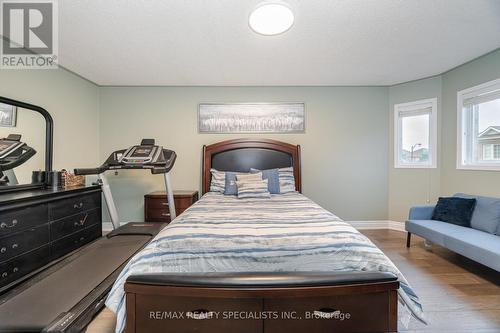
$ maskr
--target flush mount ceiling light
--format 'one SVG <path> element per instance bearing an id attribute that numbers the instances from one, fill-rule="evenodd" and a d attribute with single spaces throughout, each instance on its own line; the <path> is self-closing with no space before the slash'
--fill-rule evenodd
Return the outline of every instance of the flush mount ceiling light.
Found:
<path id="1" fill-rule="evenodd" d="M 294 21 L 294 15 L 290 7 L 283 3 L 276 2 L 264 2 L 256 7 L 249 16 L 249 25 L 254 32 L 264 35 L 278 35 L 290 29 Z"/>

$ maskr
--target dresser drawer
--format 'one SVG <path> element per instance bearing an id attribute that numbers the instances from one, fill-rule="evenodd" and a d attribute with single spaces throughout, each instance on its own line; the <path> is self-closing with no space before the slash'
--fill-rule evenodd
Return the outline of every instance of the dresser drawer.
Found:
<path id="1" fill-rule="evenodd" d="M 136 301 L 135 332 L 140 333 L 152 332 L 177 333 L 214 332 L 227 332 L 250 333 L 262 332 L 262 319 L 253 319 L 261 313 L 262 306 L 262 299 L 215 299 L 207 297 L 172 297 L 147 295 L 145 300 L 143 295 L 137 294 Z M 184 318 L 168 318 L 164 315 L 169 314 L 182 314 Z M 255 315 L 252 319 L 247 319 L 250 315 Z"/>
<path id="2" fill-rule="evenodd" d="M 101 211 L 96 209 L 92 210 L 70 216 L 50 223 L 50 230 L 51 242 L 76 232 L 80 231 L 92 225 L 97 224 L 101 222 Z"/>
<path id="3" fill-rule="evenodd" d="M 100 192 L 98 193 L 89 194 L 67 199 L 56 201 L 52 203 L 49 203 L 49 216 L 51 221 L 55 220 L 81 212 L 102 207 L 101 206 L 101 196 Z"/>
<path id="4" fill-rule="evenodd" d="M 89 242 L 102 236 L 102 230 L 100 224 L 96 224 L 83 230 L 60 239 L 56 241 L 51 243 L 51 260 L 56 259 L 80 247 Z"/>
<path id="5" fill-rule="evenodd" d="M 47 223 L 48 221 L 47 204 L 41 204 L 43 205 L 38 205 L 24 208 L 16 210 L 12 210 L 0 213 L 0 237 L 2 237 L 30 228 Z"/>
<path id="6" fill-rule="evenodd" d="M 25 254 L 24 254 L 4 263 L 0 264 L 0 288 L 39 268 L 45 265 L 49 262 L 49 246 L 47 245 Z"/>
<path id="7" fill-rule="evenodd" d="M 270 298 L 264 300 L 264 311 L 270 311 L 282 314 L 289 314 L 294 313 L 295 317 L 302 318 L 302 320 L 291 318 L 279 320 L 266 320 L 264 323 L 264 332 L 269 333 L 292 332 L 305 332 L 312 333 L 329 332 L 350 333 L 373 332 L 387 332 L 389 322 L 389 318 L 382 317 L 373 309 L 389 307 L 387 293 L 374 293 L 367 302 L 366 294 L 360 295 L 346 295 L 326 297 L 296 298 L 292 300 L 284 298 Z"/>
<path id="8" fill-rule="evenodd" d="M 38 227 L 28 229 L 8 236 L 0 239 L 0 262 L 3 262 L 23 253 L 30 251 L 43 245 L 49 243 L 49 225 L 46 224 Z"/>

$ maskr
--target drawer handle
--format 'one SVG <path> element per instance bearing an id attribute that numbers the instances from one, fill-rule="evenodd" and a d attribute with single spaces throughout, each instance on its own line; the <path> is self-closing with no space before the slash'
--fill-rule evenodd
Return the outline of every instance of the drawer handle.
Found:
<path id="1" fill-rule="evenodd" d="M 13 268 L 13 273 L 15 273 L 19 271 L 20 270 L 16 267 Z"/>
<path id="2" fill-rule="evenodd" d="M 323 318 L 328 319 L 334 318 L 335 316 L 339 316 L 341 311 L 330 308 L 322 308 L 318 310 L 316 310 L 314 311 L 314 315 L 319 318 Z"/>
<path id="3" fill-rule="evenodd" d="M 170 213 L 163 213 L 160 215 L 167 217 L 171 216 L 170 215 Z"/>
<path id="4" fill-rule="evenodd" d="M 15 219 L 13 220 L 12 221 L 10 225 L 4 222 L 3 221 L 0 225 L 0 228 L 4 229 L 5 228 L 11 228 L 17 225 L 19 220 Z"/>
<path id="5" fill-rule="evenodd" d="M 78 203 L 80 204 L 74 204 L 74 209 L 79 209 L 83 208 L 83 204 L 84 206 L 83 202 Z"/>
<path id="6" fill-rule="evenodd" d="M 19 247 L 20 246 L 16 243 L 15 242 L 12 246 L 12 249 L 15 249 Z"/>
<path id="7" fill-rule="evenodd" d="M 8 273 L 7 272 L 3 272 L 1 276 L 2 278 L 6 278 L 8 275 Z"/>
<path id="8" fill-rule="evenodd" d="M 7 249 L 6 247 L 2 247 L 0 250 L 0 253 L 4 253 L 8 250 Z"/>
<path id="9" fill-rule="evenodd" d="M 197 320 L 202 320 L 214 318 L 213 317 L 215 313 L 212 311 L 210 311 L 203 309 L 198 309 L 186 313 L 186 316 L 189 318 Z"/>
<path id="10" fill-rule="evenodd" d="M 168 206 L 168 202 L 162 202 L 162 206 Z"/>
<path id="11" fill-rule="evenodd" d="M 88 217 L 88 215 L 87 213 L 83 219 L 79 221 L 74 223 L 74 226 L 79 227 L 79 226 L 83 226 L 85 224 Z"/>

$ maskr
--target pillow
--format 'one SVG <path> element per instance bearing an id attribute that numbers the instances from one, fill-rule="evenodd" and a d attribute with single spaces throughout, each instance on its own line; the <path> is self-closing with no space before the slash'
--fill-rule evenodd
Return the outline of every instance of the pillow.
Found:
<path id="1" fill-rule="evenodd" d="M 237 190 L 236 179 L 237 175 L 241 175 L 245 173 L 232 172 L 228 171 L 226 173 L 225 180 L 225 184 L 224 195 L 237 195 Z"/>
<path id="2" fill-rule="evenodd" d="M 294 173 L 293 167 L 289 167 L 285 168 L 282 168 L 278 169 L 279 175 L 279 179 L 280 193 L 282 194 L 296 192 L 295 186 L 295 182 Z"/>
<path id="3" fill-rule="evenodd" d="M 262 174 L 262 172 L 258 172 L 256 173 L 245 173 L 237 174 L 236 177 L 238 181 L 258 181 L 263 179 Z"/>
<path id="4" fill-rule="evenodd" d="M 470 227 L 471 220 L 474 210 L 476 203 L 476 199 L 469 199 L 454 197 L 440 197 L 436 206 L 433 213 L 432 220 L 441 221 L 457 225 L 466 227 Z"/>
<path id="5" fill-rule="evenodd" d="M 497 227 L 500 227 L 500 199 L 496 198 L 480 196 L 474 196 L 462 193 L 458 193 L 453 196 L 456 197 L 470 199 L 477 199 L 476 205 L 471 220 L 471 227 L 475 229 L 487 232 L 493 234 L 497 231 Z"/>
<path id="6" fill-rule="evenodd" d="M 210 169 L 211 175 L 212 175 L 211 179 L 210 188 L 210 192 L 215 192 L 224 193 L 225 185 L 225 176 L 226 178 L 225 172 L 216 170 L 217 169 Z"/>
<path id="7" fill-rule="evenodd" d="M 255 173 L 262 172 L 262 178 L 264 179 L 268 179 L 268 191 L 272 194 L 280 194 L 279 170 L 280 169 L 272 169 L 262 170 L 262 171 L 257 169 L 251 168 L 249 173 Z"/>
<path id="8" fill-rule="evenodd" d="M 268 190 L 268 179 L 260 179 L 262 180 L 246 181 L 239 181 L 241 180 L 236 181 L 238 190 L 238 199 L 253 198 L 270 198 L 270 193 Z"/>

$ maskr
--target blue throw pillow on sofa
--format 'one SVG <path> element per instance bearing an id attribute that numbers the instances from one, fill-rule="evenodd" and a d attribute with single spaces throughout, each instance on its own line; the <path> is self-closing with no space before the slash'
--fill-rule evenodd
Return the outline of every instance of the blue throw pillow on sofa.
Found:
<path id="1" fill-rule="evenodd" d="M 470 227 L 472 215 L 476 204 L 476 199 L 468 199 L 456 197 L 440 197 L 436 206 L 433 213 L 432 220 L 442 221 L 445 222 L 465 227 Z"/>
<path id="2" fill-rule="evenodd" d="M 262 178 L 264 179 L 268 179 L 268 191 L 272 194 L 280 194 L 279 170 L 280 169 L 274 169 L 260 170 L 252 168 L 251 168 L 250 172 L 255 173 L 262 172 Z"/>

